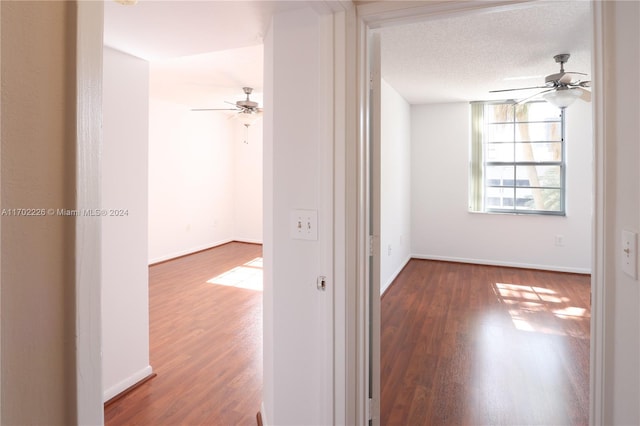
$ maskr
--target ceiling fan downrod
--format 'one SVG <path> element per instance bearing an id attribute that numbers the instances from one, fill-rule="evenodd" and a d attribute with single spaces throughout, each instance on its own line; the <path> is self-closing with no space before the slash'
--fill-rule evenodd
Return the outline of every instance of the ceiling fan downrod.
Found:
<path id="1" fill-rule="evenodd" d="M 554 61 L 555 59 L 556 63 L 560 63 L 560 73 L 564 73 L 564 63 L 568 62 L 570 55 L 571 54 L 559 54 L 554 56 Z"/>

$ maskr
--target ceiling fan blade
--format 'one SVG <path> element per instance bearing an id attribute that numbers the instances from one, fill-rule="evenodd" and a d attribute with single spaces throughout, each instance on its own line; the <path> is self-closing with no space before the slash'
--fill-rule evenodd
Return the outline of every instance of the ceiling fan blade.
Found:
<path id="1" fill-rule="evenodd" d="M 591 87 L 591 81 L 578 81 L 567 84 L 566 86 L 570 88 L 587 88 Z"/>
<path id="2" fill-rule="evenodd" d="M 508 89 L 494 90 L 488 92 L 490 93 L 495 93 L 513 91 L 523 90 L 536 89 L 543 88 L 547 88 L 547 86 L 536 86 L 532 87 L 528 87 L 520 88 Z"/>
<path id="3" fill-rule="evenodd" d="M 562 77 L 558 79 L 558 82 L 561 83 L 565 84 L 569 84 L 571 83 L 573 79 L 571 75 L 566 73 L 562 76 Z"/>
<path id="4" fill-rule="evenodd" d="M 582 75 L 587 75 L 587 73 L 579 72 L 565 71 L 565 74 Z"/>
<path id="5" fill-rule="evenodd" d="M 229 108 L 194 108 L 190 110 L 193 111 L 237 111 L 237 109 Z"/>
<path id="6" fill-rule="evenodd" d="M 544 93 L 549 92 L 555 90 L 555 88 L 551 88 L 551 89 L 544 90 L 528 97 L 520 100 L 516 102 L 516 105 L 522 104 L 529 100 L 530 100 Z"/>
<path id="7" fill-rule="evenodd" d="M 241 113 L 252 114 L 256 114 L 261 113 L 263 112 L 263 108 L 255 107 L 240 107 L 242 108 L 238 111 Z"/>
<path id="8" fill-rule="evenodd" d="M 565 77 L 566 73 L 564 72 L 559 72 L 561 73 L 557 73 L 549 75 L 545 77 L 545 84 L 550 85 L 555 85 L 559 82 Z"/>
<path id="9" fill-rule="evenodd" d="M 247 95 L 247 99 L 242 101 L 234 102 L 225 101 L 223 102 L 230 105 L 234 108 L 194 108 L 190 111 L 234 111 L 240 113 L 248 113 L 246 114 L 261 113 L 263 109 L 258 107 L 258 103 L 250 100 L 249 97 L 253 89 L 248 87 L 243 88 L 245 94 Z"/>
<path id="10" fill-rule="evenodd" d="M 577 87 L 571 90 L 579 90 L 580 92 L 580 99 L 581 99 L 586 102 L 591 102 L 591 92 L 581 87 Z"/>
<path id="11" fill-rule="evenodd" d="M 552 74 L 545 77 L 545 82 L 548 86 L 552 84 L 554 85 L 558 83 L 569 84 L 573 81 L 574 76 L 583 75 L 588 75 L 580 72 L 559 72 L 561 73 Z"/>

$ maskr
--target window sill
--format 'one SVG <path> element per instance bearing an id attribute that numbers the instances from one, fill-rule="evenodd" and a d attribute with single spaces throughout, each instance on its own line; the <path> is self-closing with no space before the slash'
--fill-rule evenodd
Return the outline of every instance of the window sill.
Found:
<path id="1" fill-rule="evenodd" d="M 534 216 L 553 217 L 557 217 L 566 218 L 567 216 L 566 212 L 558 213 L 536 212 L 522 212 L 500 211 L 480 211 L 468 210 L 468 213 L 474 214 L 487 215 L 499 215 L 522 216 Z"/>

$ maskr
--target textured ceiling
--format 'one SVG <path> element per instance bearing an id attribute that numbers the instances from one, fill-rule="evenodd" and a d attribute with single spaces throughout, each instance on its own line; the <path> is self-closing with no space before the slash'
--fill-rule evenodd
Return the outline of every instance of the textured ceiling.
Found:
<path id="1" fill-rule="evenodd" d="M 514 98 L 519 99 L 537 91 L 522 91 L 499 94 L 488 94 L 490 90 L 543 85 L 545 76 L 559 71 L 559 65 L 555 63 L 553 56 L 560 53 L 570 53 L 571 57 L 564 70 L 590 73 L 591 12 L 589 2 L 583 1 L 555 1 L 551 2 L 535 2 L 533 6 L 498 12 L 431 20 L 423 22 L 385 28 L 377 30 L 381 35 L 382 77 L 410 103 L 415 104 Z"/>
<path id="2" fill-rule="evenodd" d="M 252 46 L 178 58 L 154 61 L 150 62 L 150 93 L 152 97 L 183 104 L 193 108 L 233 108 L 224 101 L 233 103 L 246 97 L 241 88 L 246 86 L 254 88 L 251 99 L 258 102 L 262 105 L 263 71 L 263 45 Z"/>
<path id="3" fill-rule="evenodd" d="M 261 44 L 274 12 L 298 8 L 304 4 L 298 1 L 229 1 L 139 0 L 135 5 L 124 6 L 114 1 L 105 1 L 105 17 L 104 44 L 116 49 L 147 60 L 164 59 L 238 48 Z"/>
<path id="4" fill-rule="evenodd" d="M 491 96 L 488 90 L 541 85 L 545 75 L 557 72 L 559 68 L 552 58 L 557 53 L 568 53 L 572 55 L 565 69 L 590 73 L 591 15 L 589 1 L 554 1 L 550 2 L 532 2 L 533 6 L 498 12 L 433 20 L 375 30 L 381 34 L 383 78 L 411 103 L 448 102 L 526 97 L 530 92 L 516 92 Z M 164 1 L 139 0 L 135 6 L 123 6 L 113 1 L 105 1 L 105 45 L 147 60 L 151 61 L 151 95 L 197 107 L 225 107 L 223 100 L 234 102 L 243 98 L 241 87 L 248 86 L 256 88 L 255 100 L 261 100 L 263 69 L 262 39 L 275 12 L 298 8 L 305 4 L 300 1 Z"/>
<path id="5" fill-rule="evenodd" d="M 221 108 L 232 107 L 224 102 L 234 102 L 245 98 L 241 87 L 249 86 L 255 89 L 251 99 L 262 103 L 263 69 L 263 52 L 262 39 L 275 12 L 301 7 L 301 2 L 278 1 L 166 1 L 139 0 L 136 5 L 124 6 L 113 1 L 105 1 L 105 20 L 104 45 L 150 61 L 150 93 L 152 97 L 179 103 L 195 108 Z"/>

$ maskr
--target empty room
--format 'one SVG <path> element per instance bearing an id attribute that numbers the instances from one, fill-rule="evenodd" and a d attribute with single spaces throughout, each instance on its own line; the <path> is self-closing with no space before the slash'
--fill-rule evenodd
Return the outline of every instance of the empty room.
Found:
<path id="1" fill-rule="evenodd" d="M 181 4 L 177 2 L 142 2 L 129 6 L 107 1 L 105 5 L 105 43 L 103 61 L 103 97 L 104 131 L 102 205 L 120 209 L 122 214 L 102 220 L 102 279 L 103 396 L 106 424 L 156 424 L 163 423 L 234 424 L 254 421 L 262 400 L 262 178 L 263 46 L 257 34 L 264 30 L 269 10 L 228 32 L 221 23 L 233 21 L 250 6 L 212 2 Z M 174 35 L 170 44 L 163 37 L 168 32 Z M 170 20 L 179 13 L 184 20 Z"/>
<path id="2" fill-rule="evenodd" d="M 442 17 L 379 29 L 381 66 L 380 219 L 381 355 L 380 424 L 587 424 L 589 420 L 589 377 L 592 216 L 592 121 L 590 84 L 592 28 L 590 4 L 582 2 L 564 2 L 511 8 L 489 13 Z M 554 98 L 570 92 L 570 101 Z"/>

